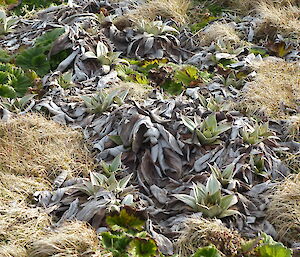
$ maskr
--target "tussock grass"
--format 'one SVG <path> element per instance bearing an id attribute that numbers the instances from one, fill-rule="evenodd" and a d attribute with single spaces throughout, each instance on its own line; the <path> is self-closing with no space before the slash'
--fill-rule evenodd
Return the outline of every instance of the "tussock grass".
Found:
<path id="1" fill-rule="evenodd" d="M 298 0 L 215 0 L 213 1 L 206 1 L 208 2 L 217 4 L 223 7 L 227 7 L 232 10 L 234 10 L 239 13 L 246 14 L 258 12 L 260 12 L 259 8 L 258 6 L 262 4 L 262 5 L 267 4 L 275 6 L 278 8 L 284 7 L 292 5 L 296 6 L 300 6 L 300 1 Z"/>
<path id="2" fill-rule="evenodd" d="M 27 207 L 25 203 L 13 203 L 9 204 L 1 204 L 0 209 L 0 253 L 5 252 L 9 253 L 10 252 L 14 252 L 11 256 L 19 256 L 17 253 L 20 252 L 24 252 L 25 247 L 29 242 L 31 240 L 35 240 L 44 234 L 44 229 L 50 225 L 50 218 L 48 215 L 38 208 L 31 208 Z M 16 252 L 15 254 L 14 248 Z"/>
<path id="3" fill-rule="evenodd" d="M 149 94 L 153 91 L 153 87 L 146 85 L 136 83 L 128 82 L 121 82 L 117 84 L 110 87 L 106 89 L 103 91 L 109 93 L 116 90 L 128 90 L 128 94 L 127 99 L 129 99 L 137 101 L 141 101 L 148 98 Z"/>
<path id="4" fill-rule="evenodd" d="M 186 222 L 185 227 L 180 236 L 177 242 L 178 252 L 179 256 L 184 257 L 188 257 L 192 255 L 199 247 L 207 246 L 213 243 L 219 251 L 220 250 L 224 255 L 228 257 L 232 256 L 236 256 L 238 250 L 241 246 L 243 240 L 239 234 L 235 231 L 229 229 L 222 225 L 219 221 L 215 220 L 208 220 L 201 218 L 189 218 Z"/>
<path id="5" fill-rule="evenodd" d="M 285 0 L 282 4 L 277 4 L 273 2 L 269 1 L 260 1 L 256 7 L 256 11 L 262 18 L 262 22 L 259 26 L 257 30 L 257 35 L 267 35 L 271 37 L 275 35 L 273 34 L 279 33 L 286 37 L 292 37 L 300 40 L 300 24 L 299 20 L 300 14 L 300 9 L 298 6 L 290 4 L 284 4 Z"/>
<path id="6" fill-rule="evenodd" d="M 200 45 L 204 46 L 208 46 L 213 42 L 217 42 L 218 40 L 222 40 L 225 44 L 236 45 L 240 44 L 241 40 L 237 32 L 233 27 L 228 24 L 217 22 L 216 22 L 211 25 L 205 30 L 198 33 L 198 36 L 200 41 Z"/>
<path id="7" fill-rule="evenodd" d="M 150 0 L 143 4 L 138 6 L 127 15 L 128 18 L 135 22 L 142 19 L 152 21 L 158 17 L 167 18 L 171 18 L 180 23 L 183 24 L 187 21 L 187 12 L 190 6 L 190 0 L 163 0 L 165 1 L 157 0 Z"/>
<path id="8" fill-rule="evenodd" d="M 283 111 L 282 106 L 290 108 L 295 108 L 299 106 L 300 94 L 300 66 L 296 63 L 288 63 L 282 60 L 274 58 L 270 58 L 261 62 L 257 62 L 253 67 L 257 73 L 255 80 L 253 82 L 249 82 L 244 88 L 242 94 L 242 98 L 240 105 L 245 107 L 250 111 L 260 110 L 265 112 L 265 114 L 273 118 L 284 118 L 288 115 Z"/>
<path id="9" fill-rule="evenodd" d="M 30 245 L 28 253 L 30 257 L 63 256 L 75 257 L 80 256 L 92 256 L 96 251 L 99 246 L 98 238 L 94 230 L 85 223 L 78 221 L 73 221 L 65 224 L 61 227 L 54 231 L 46 234 L 39 239 L 35 241 Z"/>
<path id="10" fill-rule="evenodd" d="M 7 173 L 40 177 L 53 178 L 65 169 L 70 171 L 70 175 L 76 175 L 80 174 L 87 175 L 90 170 L 93 169 L 93 162 L 86 149 L 81 134 L 76 131 L 69 128 L 58 125 L 54 121 L 50 121 L 39 115 L 33 114 L 15 118 L 6 123 L 0 123 L 0 167 Z"/>
<path id="11" fill-rule="evenodd" d="M 86 175 L 93 167 L 93 162 L 84 146 L 80 133 L 69 128 L 59 125 L 52 121 L 49 121 L 39 115 L 31 115 L 21 116 L 14 118 L 8 122 L 4 122 L 0 123 L 0 256 L 18 257 L 33 256 L 27 253 L 29 245 L 49 236 L 47 230 L 51 224 L 51 218 L 42 209 L 30 206 L 30 201 L 32 196 L 35 191 L 45 190 L 50 188 L 50 180 L 64 169 L 70 170 L 71 175 Z M 83 235 L 79 236 L 76 234 L 77 238 L 74 244 L 78 244 L 78 239 L 93 230 L 89 228 L 85 233 L 86 225 L 79 224 L 76 228 L 82 230 Z M 67 251 L 64 255 L 62 248 L 60 256 L 69 256 Z M 95 236 L 95 231 L 89 237 Z M 64 233 L 61 237 L 67 237 Z M 73 239 L 69 237 L 70 243 Z"/>
<path id="12" fill-rule="evenodd" d="M 300 203 L 300 174 L 296 174 L 298 175 L 293 175 L 288 178 L 282 183 L 275 187 L 272 197 L 272 199 L 267 212 L 269 222 L 274 225 L 278 233 L 279 240 L 286 241 L 286 240 L 291 241 L 299 242 L 300 238 Z"/>

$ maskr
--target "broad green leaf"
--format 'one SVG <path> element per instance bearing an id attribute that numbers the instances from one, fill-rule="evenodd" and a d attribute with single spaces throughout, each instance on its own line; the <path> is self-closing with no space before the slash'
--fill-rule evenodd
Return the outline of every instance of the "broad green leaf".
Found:
<path id="1" fill-rule="evenodd" d="M 206 118 L 204 122 L 205 122 L 206 126 L 209 130 L 213 131 L 217 128 L 217 124 L 216 115 L 214 114 L 209 115 L 207 118 Z"/>
<path id="2" fill-rule="evenodd" d="M 154 240 L 153 239 L 149 239 L 135 238 L 131 243 L 133 248 L 133 252 L 134 256 L 141 257 L 153 257 L 157 256 L 158 249 Z"/>
<path id="3" fill-rule="evenodd" d="M 112 174 L 108 179 L 107 182 L 108 186 L 108 190 L 113 191 L 117 190 L 118 189 L 119 183 L 116 178 L 115 175 L 116 174 Z"/>
<path id="4" fill-rule="evenodd" d="M 181 116 L 182 121 L 185 126 L 192 132 L 195 130 L 196 126 L 196 124 L 189 118 L 185 116 Z"/>
<path id="5" fill-rule="evenodd" d="M 47 61 L 47 57 L 44 53 L 44 50 L 41 48 L 34 47 L 26 50 L 17 55 L 16 60 L 16 64 L 21 67 L 25 69 L 31 69 L 35 71 L 39 76 L 43 76 L 49 72 L 50 68 L 50 64 L 48 60 Z"/>
<path id="6" fill-rule="evenodd" d="M 274 245 L 268 244 L 266 244 L 262 246 L 258 247 L 257 252 L 258 252 L 260 257 L 292 257 L 292 251 L 281 244 L 277 243 L 279 244 L 272 244 Z"/>
<path id="7" fill-rule="evenodd" d="M 133 239 L 125 234 L 113 234 L 109 232 L 105 232 L 101 233 L 102 242 L 106 249 L 112 252 L 114 257 L 128 257 L 127 251 L 129 247 L 130 243 Z"/>
<path id="8" fill-rule="evenodd" d="M 215 194 L 216 192 L 221 190 L 221 185 L 219 181 L 217 179 L 213 173 L 209 178 L 207 182 L 206 187 L 207 192 L 211 195 Z"/>
<path id="9" fill-rule="evenodd" d="M 206 196 L 205 187 L 201 184 L 195 184 L 193 183 L 192 193 L 192 197 L 194 198 L 196 202 L 202 202 L 203 200 Z"/>
<path id="10" fill-rule="evenodd" d="M 97 56 L 91 51 L 86 52 L 83 56 L 83 59 L 97 59 Z"/>
<path id="11" fill-rule="evenodd" d="M 111 172 L 115 172 L 119 170 L 122 164 L 121 160 L 122 154 L 121 152 L 120 154 L 115 157 L 110 165 L 111 171 Z"/>
<path id="12" fill-rule="evenodd" d="M 226 167 L 223 171 L 222 174 L 223 178 L 228 179 L 232 178 L 234 170 L 235 165 L 236 164 L 232 163 Z"/>
<path id="13" fill-rule="evenodd" d="M 215 247 L 214 245 L 210 245 L 212 246 L 203 247 L 197 250 L 195 254 L 191 256 L 194 257 L 221 257 L 221 256 L 218 251 Z"/>
<path id="14" fill-rule="evenodd" d="M 224 210 L 226 210 L 230 207 L 236 204 L 238 201 L 237 197 L 234 195 L 226 195 L 228 196 L 224 196 L 221 198 L 220 205 Z"/>
<path id="15" fill-rule="evenodd" d="M 96 53 L 97 53 L 97 57 L 106 56 L 109 52 L 108 48 L 104 43 L 99 41 L 97 44 Z"/>
<path id="16" fill-rule="evenodd" d="M 209 208 L 206 213 L 206 214 L 209 218 L 218 217 L 219 217 L 219 216 L 222 212 L 222 208 L 220 206 L 216 205 L 210 207 Z"/>
<path id="17" fill-rule="evenodd" d="M 107 225 L 113 230 L 117 230 L 126 231 L 133 230 L 142 231 L 144 227 L 145 224 L 145 220 L 140 218 L 133 209 L 125 207 L 125 208 L 121 209 L 120 213 L 115 212 L 107 215 L 106 220 Z"/>
<path id="18" fill-rule="evenodd" d="M 132 194 L 127 194 L 129 195 L 126 195 L 123 199 L 121 203 L 123 205 L 131 206 L 133 203 L 133 201 L 134 199 Z"/>
<path id="19" fill-rule="evenodd" d="M 127 186 L 132 176 L 132 173 L 127 176 L 123 178 L 119 181 L 119 188 L 122 190 L 124 190 Z"/>
<path id="20" fill-rule="evenodd" d="M 51 47 L 53 42 L 61 35 L 65 32 L 65 29 L 63 28 L 56 28 L 52 30 L 43 34 L 43 35 L 37 38 L 34 46 L 42 49 L 45 51 L 51 50 L 50 49 Z"/>
<path id="21" fill-rule="evenodd" d="M 228 209 L 230 210 L 226 210 L 221 213 L 218 217 L 218 218 L 222 219 L 220 218 L 224 218 L 230 216 L 236 215 L 240 215 L 240 212 L 236 210 L 232 210 Z"/>
<path id="22" fill-rule="evenodd" d="M 196 209 L 196 203 L 194 197 L 190 196 L 191 195 L 179 194 L 174 194 L 174 198 L 175 197 L 179 200 L 183 202 L 189 206 L 194 209 Z"/>

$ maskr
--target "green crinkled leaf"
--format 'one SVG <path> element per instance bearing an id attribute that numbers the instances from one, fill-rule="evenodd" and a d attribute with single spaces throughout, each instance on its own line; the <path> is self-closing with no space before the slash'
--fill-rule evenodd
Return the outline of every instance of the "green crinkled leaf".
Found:
<path id="1" fill-rule="evenodd" d="M 45 33 L 41 36 L 36 39 L 35 44 L 34 46 L 40 48 L 44 49 L 44 51 L 49 51 L 51 47 L 53 42 L 61 35 L 64 33 L 65 29 L 63 28 L 56 28 L 50 31 Z"/>
<path id="2" fill-rule="evenodd" d="M 6 84 L 2 85 L 4 84 L 0 84 L 0 96 L 8 98 L 15 98 L 16 96 L 16 92 L 12 86 Z"/>
<path id="3" fill-rule="evenodd" d="M 136 230 L 140 231 L 143 230 L 145 223 L 144 219 L 141 219 L 141 218 L 137 216 L 136 212 L 129 208 L 125 207 L 118 213 L 115 212 L 111 214 L 106 217 L 106 222 L 109 227 L 114 230 L 124 230 L 122 231 Z"/>
<path id="4" fill-rule="evenodd" d="M 268 244 L 258 247 L 257 252 L 258 252 L 260 257 L 292 257 L 292 251 L 281 244 L 279 243 L 272 245 Z"/>
<path id="5" fill-rule="evenodd" d="M 50 64 L 48 60 L 47 61 L 47 57 L 44 53 L 44 50 L 41 48 L 34 47 L 29 49 L 28 49 L 21 53 L 16 57 L 16 64 L 24 69 L 31 69 L 36 71 L 36 72 L 39 76 L 43 76 L 49 72 L 50 68 Z"/>
<path id="6" fill-rule="evenodd" d="M 196 81 L 199 77 L 198 75 L 199 71 L 196 67 L 192 66 L 188 66 L 175 72 L 174 77 L 174 81 L 178 83 L 182 83 L 184 86 L 188 86 L 192 83 L 190 82 Z"/>
<path id="7" fill-rule="evenodd" d="M 183 89 L 183 87 L 181 83 L 177 83 L 169 79 L 167 79 L 166 82 L 161 85 L 161 89 L 162 88 L 169 93 L 175 95 L 177 95 L 181 93 Z"/>
<path id="8" fill-rule="evenodd" d="M 148 239 L 136 238 L 132 241 L 133 253 L 134 251 L 134 256 L 141 257 L 152 257 L 157 256 L 157 251 L 158 249 L 154 240 L 152 239 Z"/>
<path id="9" fill-rule="evenodd" d="M 211 245 L 212 246 L 203 247 L 197 250 L 197 252 L 193 255 L 191 256 L 194 257 L 221 257 L 220 253 L 219 252 L 216 248 L 215 246 Z"/>
<path id="10" fill-rule="evenodd" d="M 17 55 L 16 60 L 16 64 L 24 69 L 30 69 L 35 71 L 41 77 L 45 75 L 51 70 L 51 66 L 54 70 L 60 62 L 67 57 L 69 52 L 66 50 L 61 52 L 54 56 L 49 59 L 47 56 L 47 53 L 50 49 L 53 43 L 58 37 L 64 33 L 64 28 L 57 28 L 47 32 L 36 40 L 34 47 L 28 49 L 24 51 Z"/>
<path id="11" fill-rule="evenodd" d="M 0 48 L 0 62 L 6 63 L 10 61 L 11 60 L 11 56 L 4 50 Z"/>
<path id="12" fill-rule="evenodd" d="M 20 68 L 14 66 L 10 64 L 6 64 L 0 63 L 0 85 L 1 89 L 0 92 L 0 96 L 11 98 L 20 97 L 24 96 L 27 91 L 29 87 L 33 85 L 33 79 L 32 74 L 26 73 Z"/>
<path id="13" fill-rule="evenodd" d="M 115 233 L 113 234 L 109 232 L 103 232 L 101 235 L 103 244 L 107 249 L 108 250 L 112 252 L 114 257 L 124 257 L 128 256 L 127 251 L 128 247 L 130 243 L 133 239 L 125 234 L 119 234 Z"/>

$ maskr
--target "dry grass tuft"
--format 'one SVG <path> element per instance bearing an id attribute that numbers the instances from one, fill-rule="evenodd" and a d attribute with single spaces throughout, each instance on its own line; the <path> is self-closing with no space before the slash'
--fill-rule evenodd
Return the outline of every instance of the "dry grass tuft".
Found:
<path id="1" fill-rule="evenodd" d="M 190 6 L 190 0 L 163 0 L 165 1 L 157 0 L 150 0 L 143 4 L 138 6 L 127 15 L 133 21 L 138 21 L 142 19 L 151 21 L 156 19 L 158 17 L 167 18 L 171 18 L 180 23 L 183 24 L 187 21 L 187 12 Z"/>
<path id="2" fill-rule="evenodd" d="M 86 174 L 92 169 L 94 165 L 92 160 L 84 146 L 82 137 L 79 132 L 47 120 L 42 116 L 35 114 L 17 117 L 7 122 L 0 123 L 0 256 L 14 257 L 33 256 L 27 253 L 27 248 L 32 242 L 37 242 L 42 238 L 48 237 L 46 230 L 51 225 L 51 217 L 38 208 L 31 208 L 29 205 L 30 199 L 35 191 L 45 190 L 50 188 L 50 180 L 64 169 L 72 171 L 74 175 L 82 174 Z M 84 225 L 78 226 L 77 229 L 84 229 Z M 65 255 L 61 254 L 60 256 L 69 256 L 67 251 Z M 83 238 L 76 233 L 77 238 Z M 88 233 L 93 230 L 88 229 Z M 87 232 L 82 231 L 83 235 Z M 63 233 L 62 237 L 67 236 Z M 75 244 L 79 243 L 74 240 Z"/>
<path id="3" fill-rule="evenodd" d="M 213 0 L 212 2 L 217 4 L 223 7 L 228 7 L 231 9 L 243 14 L 247 14 L 255 12 L 260 12 L 259 8 L 256 8 L 261 4 L 268 4 L 275 5 L 279 8 L 288 6 L 292 5 L 296 6 L 300 6 L 300 1 L 298 0 Z"/>
<path id="4" fill-rule="evenodd" d="M 286 0 L 284 3 L 282 0 L 281 4 L 277 4 L 271 1 L 260 1 L 256 8 L 256 12 L 262 17 L 263 21 L 259 26 L 257 30 L 257 35 L 260 35 L 272 37 L 278 33 L 279 33 L 286 37 L 290 37 L 300 39 L 300 25 L 299 21 L 300 13 L 300 9 L 298 6 L 290 4 L 286 4 Z"/>
<path id="5" fill-rule="evenodd" d="M 221 224 L 216 220 L 211 221 L 201 218 L 191 218 L 186 221 L 185 228 L 179 238 L 177 242 L 179 256 L 184 257 L 188 257 L 192 255 L 199 247 L 208 246 L 206 245 L 214 244 L 218 250 L 220 250 L 226 257 L 236 256 L 239 248 L 240 248 L 243 241 L 240 235 L 236 232 L 227 228 Z"/>
<path id="6" fill-rule="evenodd" d="M 254 67 L 257 73 L 255 80 L 247 84 L 244 89 L 242 94 L 243 98 L 240 104 L 250 111 L 262 110 L 267 115 L 273 118 L 285 118 L 286 115 L 282 107 L 283 106 L 294 109 L 299 106 L 300 96 L 300 66 L 296 63 L 288 63 L 282 60 L 269 58 L 271 59 L 256 63 Z"/>
<path id="7" fill-rule="evenodd" d="M 289 117 L 287 126 L 288 132 L 289 137 L 293 139 L 294 140 L 300 141 L 300 114 L 298 114 Z"/>
<path id="8" fill-rule="evenodd" d="M 198 36 L 200 40 L 200 44 L 203 46 L 208 46 L 213 42 L 218 42 L 216 41 L 221 40 L 226 44 L 228 44 L 232 46 L 237 45 L 241 43 L 241 40 L 237 32 L 230 24 L 226 24 L 218 22 L 216 22 L 211 25 L 205 30 L 198 33 Z"/>
<path id="9" fill-rule="evenodd" d="M 69 170 L 75 175 L 81 174 L 86 175 L 94 167 L 93 162 L 83 142 L 83 138 L 79 132 L 57 124 L 53 121 L 50 121 L 39 115 L 33 114 L 15 118 L 6 123 L 0 123 L 0 166 L 4 172 L 19 175 L 27 175 L 31 176 L 53 178 L 60 173 L 63 169 Z"/>
<path id="10" fill-rule="evenodd" d="M 6 204 L 0 206 L 0 253 L 2 253 L 2 248 L 8 250 L 13 251 L 15 246 L 16 252 L 23 251 L 24 247 L 29 243 L 29 240 L 34 240 L 38 238 L 44 234 L 44 229 L 50 225 L 50 218 L 48 215 L 38 208 L 28 208 L 25 204 L 15 203 L 11 203 L 10 205 Z M 11 256 L 18 256 L 17 254 L 13 255 Z"/>
<path id="11" fill-rule="evenodd" d="M 279 240 L 299 242 L 300 238 L 300 174 L 296 174 L 298 175 L 293 175 L 288 178 L 282 183 L 278 185 L 275 189 L 273 193 L 272 200 L 267 211 L 268 219 L 275 227 L 278 233 Z"/>
<path id="12" fill-rule="evenodd" d="M 13 245 L 1 246 L 0 245 L 0 249 L 1 257 L 28 257 L 27 252 L 26 254 L 26 249 L 22 247 L 17 246 L 19 245 L 15 245 L 11 244 Z"/>
<path id="13" fill-rule="evenodd" d="M 33 242 L 30 246 L 28 253 L 30 257 L 63 256 L 75 257 L 80 256 L 90 256 L 96 252 L 97 248 L 99 248 L 99 242 L 96 234 L 94 230 L 85 223 L 77 221 L 67 223 L 55 231 L 46 234 L 38 240 Z"/>
<path id="14" fill-rule="evenodd" d="M 146 85 L 136 83 L 128 82 L 121 82 L 117 84 L 110 87 L 106 89 L 104 89 L 104 92 L 111 92 L 117 90 L 128 90 L 128 94 L 127 99 L 138 101 L 140 101 L 148 98 L 149 94 L 153 91 L 153 87 Z"/>

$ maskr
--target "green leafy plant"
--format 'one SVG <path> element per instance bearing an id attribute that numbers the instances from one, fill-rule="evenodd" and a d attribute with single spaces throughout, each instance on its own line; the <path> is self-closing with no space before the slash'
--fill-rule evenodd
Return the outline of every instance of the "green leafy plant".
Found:
<path id="1" fill-rule="evenodd" d="M 25 110 L 29 105 L 32 102 L 33 98 L 37 95 L 28 94 L 30 95 L 26 95 L 21 98 L 7 99 L 2 99 L 0 103 L 0 106 L 2 106 L 6 109 L 10 111 L 15 113 L 19 113 Z"/>
<path id="2" fill-rule="evenodd" d="M 230 71 L 229 74 L 222 76 L 219 74 L 217 75 L 221 81 L 225 86 L 232 86 L 235 88 L 240 89 L 245 85 L 247 76 L 248 74 L 243 71 L 228 70 Z"/>
<path id="3" fill-rule="evenodd" d="M 109 175 L 114 174 L 118 171 L 121 170 L 122 165 L 121 158 L 122 154 L 120 154 L 116 156 L 110 164 L 104 161 L 101 161 L 100 165 L 101 165 L 103 171 L 106 176 L 111 176 Z"/>
<path id="4" fill-rule="evenodd" d="M 24 9 L 25 6 L 28 11 L 35 9 L 45 8 L 51 6 L 49 5 L 55 4 L 57 5 L 62 3 L 63 2 L 65 1 L 61 0 L 22 0 L 20 5 L 17 5 L 13 10 L 15 14 L 19 15 L 23 15 L 25 14 Z"/>
<path id="5" fill-rule="evenodd" d="M 243 128 L 241 134 L 244 141 L 245 142 L 249 144 L 254 145 L 259 143 L 265 140 L 274 134 L 270 131 L 269 132 L 269 127 L 268 123 L 267 123 L 260 125 L 256 124 L 255 127 L 253 127 L 247 130 L 246 128 Z"/>
<path id="6" fill-rule="evenodd" d="M 195 254 L 194 254 L 190 257 L 221 257 L 220 253 L 219 252 L 214 245 L 210 245 L 210 246 L 203 247 L 198 249 Z"/>
<path id="7" fill-rule="evenodd" d="M 16 64 L 24 69 L 31 69 L 36 71 L 39 76 L 43 76 L 49 72 L 50 68 L 50 64 L 44 52 L 43 48 L 39 48 L 35 47 L 26 50 L 20 54 L 16 57 Z"/>
<path id="8" fill-rule="evenodd" d="M 53 43 L 58 37 L 64 33 L 64 28 L 56 28 L 49 32 L 47 32 L 36 40 L 34 47 L 27 49 L 16 56 L 16 64 L 24 69 L 31 69 L 35 71 L 39 76 L 43 76 L 49 72 L 51 68 L 51 64 L 50 59 L 47 55 Z"/>
<path id="9" fill-rule="evenodd" d="M 118 181 L 115 176 L 115 174 L 112 174 L 109 178 L 104 175 L 100 173 L 94 172 L 90 172 L 90 180 L 88 181 L 84 181 L 82 186 L 80 186 L 77 188 L 88 195 L 92 196 L 96 194 L 99 190 L 104 188 L 105 189 L 109 191 L 113 192 L 117 194 L 121 194 L 124 191 L 128 184 L 132 176 L 132 174 L 129 175 L 125 177 Z"/>
<path id="10" fill-rule="evenodd" d="M 112 253 L 114 257 L 127 257 L 131 256 L 142 257 L 153 257 L 158 255 L 158 249 L 155 241 L 144 231 L 145 227 L 145 219 L 142 217 L 135 211 L 131 208 L 126 206 L 119 211 L 121 212 L 114 212 L 106 216 L 106 222 L 110 230 L 110 231 L 101 233 L 102 243 L 105 248 Z"/>
<path id="11" fill-rule="evenodd" d="M 242 252 L 248 256 L 269 257 L 292 257 L 292 250 L 286 247 L 281 243 L 274 241 L 272 237 L 264 233 L 263 233 L 256 239 L 254 239 L 249 241 L 242 246 Z"/>
<path id="12" fill-rule="evenodd" d="M 199 141 L 201 145 L 217 144 L 221 143 L 219 139 L 220 135 L 221 134 L 225 132 L 231 128 L 231 126 L 224 124 L 220 124 L 218 125 L 215 114 L 210 114 L 203 122 L 200 117 L 196 116 L 195 115 L 194 120 L 193 122 L 190 118 L 183 116 L 182 117 L 182 121 L 185 126 L 192 132 L 196 134 Z"/>
<path id="13" fill-rule="evenodd" d="M 196 86 L 198 84 L 207 83 L 209 82 L 211 78 L 211 74 L 205 71 L 199 71 L 197 67 L 190 65 L 174 65 L 170 63 L 166 66 L 166 70 L 170 69 L 170 72 L 165 82 L 160 85 L 164 90 L 171 94 L 180 94 L 185 88 L 190 87 Z"/>
<path id="14" fill-rule="evenodd" d="M 234 174 L 234 170 L 235 164 L 233 163 L 229 165 L 222 171 L 220 170 L 216 164 L 213 166 L 209 164 L 210 169 L 211 171 L 215 176 L 221 184 L 223 186 L 225 186 L 231 183 L 234 183 L 234 179 L 233 178 Z"/>
<path id="15" fill-rule="evenodd" d="M 72 81 L 72 72 L 70 71 L 65 73 L 64 73 L 59 76 L 58 79 L 58 83 L 62 88 L 66 89 L 73 86 L 75 84 Z"/>
<path id="16" fill-rule="evenodd" d="M 236 210 L 228 209 L 234 205 L 238 202 L 236 195 L 230 195 L 222 196 L 221 189 L 222 189 L 221 184 L 213 173 L 209 178 L 205 187 L 203 184 L 194 184 L 192 189 L 190 195 L 180 194 L 173 195 L 179 200 L 183 202 L 195 210 L 195 211 L 202 212 L 203 216 L 211 218 L 214 217 L 222 218 L 240 213 Z"/>
<path id="17" fill-rule="evenodd" d="M 261 154 L 250 154 L 250 159 L 249 164 L 250 162 L 251 167 L 256 174 L 258 174 L 262 175 L 266 174 L 265 169 L 265 159 L 263 155 Z"/>
<path id="18" fill-rule="evenodd" d="M 113 103 L 116 103 L 120 105 L 123 103 L 128 93 L 128 90 L 117 90 L 110 93 L 104 93 L 102 90 L 98 93 L 91 96 L 81 96 L 81 97 L 84 101 L 85 104 L 88 109 L 89 112 L 96 113 L 102 113 L 106 111 Z"/>
<path id="19" fill-rule="evenodd" d="M 195 66 L 187 65 L 189 66 L 184 66 L 179 69 L 175 71 L 174 77 L 174 81 L 178 83 L 182 83 L 185 86 L 191 86 L 193 82 L 201 80 L 202 81 L 206 83 L 209 82 L 210 78 L 209 79 L 210 74 L 205 74 L 205 72 L 200 72 Z"/>
<path id="20" fill-rule="evenodd" d="M 133 37 L 127 49 L 127 56 L 134 56 L 138 58 L 148 57 L 155 58 L 163 58 L 164 54 L 172 56 L 168 50 L 173 48 L 176 52 L 176 49 L 180 44 L 179 40 L 172 34 L 179 34 L 178 30 L 168 25 L 162 21 L 150 21 L 141 20 L 136 23 L 137 31 L 141 33 L 139 33 Z"/>
<path id="21" fill-rule="evenodd" d="M 7 64 L 0 63 L 0 96 L 4 97 L 9 98 L 23 97 L 27 91 L 29 87 L 33 85 L 33 81 L 38 76 L 32 72 L 27 72 L 25 73 L 21 68 L 5 63 Z"/>
<path id="22" fill-rule="evenodd" d="M 101 65 L 105 66 L 109 66 L 118 64 L 122 63 L 124 64 L 128 64 L 128 62 L 126 60 L 119 58 L 121 52 L 117 52 L 109 51 L 108 47 L 102 42 L 99 41 L 97 44 L 96 51 L 96 53 L 95 53 L 91 51 L 86 52 L 83 57 L 85 59 L 94 59 L 98 60 Z"/>
<path id="23" fill-rule="evenodd" d="M 116 69 L 117 72 L 119 77 L 124 81 L 137 83 L 147 85 L 145 84 L 149 84 L 149 80 L 148 79 L 143 73 L 136 71 L 128 66 L 126 65 L 117 65 L 115 69 Z"/>
<path id="24" fill-rule="evenodd" d="M 5 63 L 11 62 L 10 61 L 12 58 L 8 52 L 0 48 L 0 62 Z"/>
<path id="25" fill-rule="evenodd" d="M 16 23 L 16 19 L 10 16 L 10 17 L 7 16 L 5 11 L 1 9 L 0 10 L 0 35 L 6 34 L 10 32 L 12 32 L 12 26 Z"/>
<path id="26" fill-rule="evenodd" d="M 149 22 L 149 21 L 142 20 L 136 23 L 136 25 L 137 29 L 141 32 L 143 33 L 144 32 L 148 33 L 150 35 L 157 36 L 171 32 L 179 34 L 178 30 L 172 27 L 167 25 L 161 21 L 153 21 Z"/>
<path id="27" fill-rule="evenodd" d="M 199 94 L 198 97 L 199 100 L 201 105 L 207 109 L 213 112 L 217 112 L 222 110 L 226 107 L 224 105 L 224 101 L 223 97 L 219 96 L 214 97 L 212 96 L 205 98 L 203 95 Z"/>

